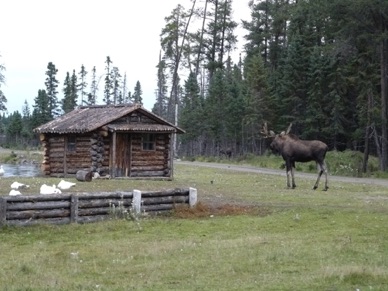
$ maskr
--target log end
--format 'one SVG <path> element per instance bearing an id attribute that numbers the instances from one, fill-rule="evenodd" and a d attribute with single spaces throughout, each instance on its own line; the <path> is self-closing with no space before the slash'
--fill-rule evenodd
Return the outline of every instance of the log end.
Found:
<path id="1" fill-rule="evenodd" d="M 76 179 L 79 181 L 83 181 L 90 182 L 92 181 L 93 173 L 92 171 L 78 170 L 80 171 L 77 171 L 76 175 Z"/>

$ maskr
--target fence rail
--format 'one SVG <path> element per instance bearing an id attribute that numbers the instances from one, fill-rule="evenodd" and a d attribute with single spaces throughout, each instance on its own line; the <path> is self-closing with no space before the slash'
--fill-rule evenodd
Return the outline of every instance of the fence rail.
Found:
<path id="1" fill-rule="evenodd" d="M 85 223 L 98 221 L 106 219 L 112 216 L 112 210 L 117 209 L 131 209 L 135 214 L 146 213 L 158 213 L 172 210 L 177 205 L 185 205 L 194 206 L 197 201 L 197 192 L 196 188 L 178 189 L 142 192 L 136 189 L 131 192 L 113 192 L 85 193 L 74 193 L 50 195 L 16 196 L 12 196 L 0 197 L 0 226 L 9 225 L 30 225 L 43 223 L 56 224 L 79 223 Z"/>

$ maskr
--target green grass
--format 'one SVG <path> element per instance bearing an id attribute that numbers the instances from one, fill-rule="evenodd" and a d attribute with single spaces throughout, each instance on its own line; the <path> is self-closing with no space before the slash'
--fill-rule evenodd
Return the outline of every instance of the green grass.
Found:
<path id="1" fill-rule="evenodd" d="M 141 232 L 125 221 L 111 221 L 88 225 L 46 226 L 32 227 L 27 229 L 17 228 L 3 229 L 1 236 L 2 246 L 1 261 L 6 262 L 0 272 L 2 286 L 7 286 L 8 290 L 50 290 L 54 289 L 73 290 L 244 290 L 354 290 L 367 288 L 371 290 L 386 290 L 388 283 L 387 240 L 386 222 L 367 212 L 320 210 L 289 209 L 275 212 L 265 217 L 243 215 L 206 218 L 193 220 L 160 218 L 143 220 Z"/>
<path id="2" fill-rule="evenodd" d="M 179 218 L 175 215 L 154 218 L 146 217 L 140 221 L 140 229 L 135 223 L 125 220 L 112 220 L 94 224 L 56 226 L 44 225 L 28 227 L 5 227 L 0 230 L 1 261 L 0 278 L 2 290 L 221 290 L 388 290 L 388 199 L 387 188 L 372 185 L 354 184 L 331 181 L 329 191 L 310 190 L 314 180 L 298 178 L 296 190 L 285 189 L 285 176 L 262 175 L 190 166 L 176 165 L 174 181 L 154 181 L 100 180 L 89 182 L 78 182 L 73 191 L 84 192 L 168 189 L 178 187 L 197 187 L 200 204 L 210 205 L 229 204 L 255 207 L 253 211 L 227 215 L 212 210 L 205 216 L 188 219 Z M 25 194 L 37 194 L 40 185 L 58 183 L 60 179 L 52 178 L 24 178 L 17 181 L 32 185 Z M 0 195 L 7 195 L 13 179 L 4 177 L 0 181 Z"/>
<path id="3" fill-rule="evenodd" d="M 366 174 L 362 172 L 363 153 L 354 151 L 347 150 L 342 152 L 336 151 L 329 151 L 326 156 L 326 161 L 330 175 L 335 175 L 355 177 L 365 177 L 388 178 L 388 172 L 383 172 L 379 171 L 379 162 L 377 157 L 373 156 L 369 156 Z M 272 154 L 269 152 L 261 156 L 250 154 L 230 159 L 227 159 L 223 157 L 201 157 L 191 158 L 190 160 L 224 163 L 246 164 L 259 167 L 278 169 L 285 169 L 285 164 L 281 156 Z M 296 170 L 298 171 L 310 173 L 316 173 L 317 170 L 315 162 L 310 162 L 306 163 L 296 163 Z"/>

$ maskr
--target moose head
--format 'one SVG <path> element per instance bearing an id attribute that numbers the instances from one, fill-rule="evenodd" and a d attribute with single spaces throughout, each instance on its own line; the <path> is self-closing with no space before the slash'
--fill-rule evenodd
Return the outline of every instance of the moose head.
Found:
<path id="1" fill-rule="evenodd" d="M 320 179 L 323 173 L 325 176 L 325 183 L 324 190 L 328 190 L 328 178 L 327 169 L 325 161 L 326 152 L 328 151 L 328 146 L 320 140 L 301 140 L 295 135 L 290 133 L 292 125 L 292 122 L 286 131 L 281 132 L 280 134 L 276 134 L 272 131 L 268 131 L 267 123 L 265 123 L 261 132 L 266 138 L 271 138 L 272 140 L 270 147 L 272 150 L 278 152 L 283 158 L 286 164 L 287 183 L 287 187 L 295 188 L 296 186 L 294 177 L 295 169 L 295 162 L 304 162 L 315 161 L 318 168 L 318 176 L 313 188 L 314 190 L 318 187 Z M 291 177 L 291 184 L 290 181 L 290 175 Z"/>

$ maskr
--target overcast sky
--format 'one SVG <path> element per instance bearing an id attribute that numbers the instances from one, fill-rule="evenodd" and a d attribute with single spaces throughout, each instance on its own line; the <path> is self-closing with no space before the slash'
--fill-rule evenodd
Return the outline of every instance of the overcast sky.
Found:
<path id="1" fill-rule="evenodd" d="M 126 73 L 128 90 L 132 92 L 136 82 L 140 81 L 143 92 L 143 102 L 146 109 L 151 109 L 155 101 L 156 77 L 156 67 L 159 55 L 161 30 L 165 25 L 165 17 L 170 15 L 172 11 L 179 3 L 187 9 L 191 8 L 191 2 L 187 0 L 151 0 L 145 1 L 121 0 L 2 0 L 0 18 L 0 63 L 6 67 L 5 75 L 6 83 L 0 87 L 8 100 L 7 107 L 9 113 L 16 111 L 22 112 L 23 102 L 27 100 L 31 110 L 39 89 L 46 89 L 44 85 L 48 63 L 52 61 L 58 70 L 57 77 L 58 82 L 59 100 L 63 98 L 62 88 L 67 71 L 71 74 L 74 68 L 77 75 L 83 63 L 88 73 L 86 80 L 89 88 L 91 83 L 92 67 L 96 66 L 97 76 L 104 74 L 106 56 L 110 56 L 113 66 L 118 67 L 122 76 Z M 234 12 L 233 19 L 240 24 L 240 19 L 249 20 L 248 0 L 234 0 L 233 7 Z M 97 103 L 102 104 L 103 80 L 100 87 Z M 239 35 L 240 46 L 244 40 Z"/>

